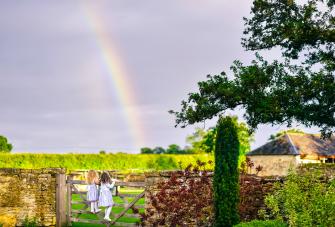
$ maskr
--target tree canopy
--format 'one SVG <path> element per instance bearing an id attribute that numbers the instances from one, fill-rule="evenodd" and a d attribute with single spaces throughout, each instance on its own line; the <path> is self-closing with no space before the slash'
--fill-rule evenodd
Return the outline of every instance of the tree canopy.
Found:
<path id="1" fill-rule="evenodd" d="M 202 129 L 200 128 L 196 128 L 195 132 L 187 137 L 186 141 L 191 145 L 190 148 L 191 153 L 214 153 L 215 146 L 216 140 L 217 129 L 216 127 L 212 127 L 207 130 Z M 240 144 L 240 154 L 243 155 L 250 151 L 250 143 L 251 143 L 253 139 L 253 135 L 249 134 L 249 129 L 247 125 L 243 122 L 239 122 L 237 117 L 235 116 L 231 116 L 233 117 L 230 117 L 236 126 L 237 130 L 238 137 Z"/>
<path id="2" fill-rule="evenodd" d="M 145 147 L 141 148 L 141 154 L 191 154 L 192 152 L 188 149 L 182 149 L 179 145 L 175 144 L 170 144 L 167 149 L 165 149 L 162 147 L 156 147 L 152 149 L 148 147 Z"/>
<path id="3" fill-rule="evenodd" d="M 8 141 L 6 137 L 0 135 L 0 153 L 3 152 L 7 153 L 11 152 L 12 148 L 13 148 L 12 144 L 8 143 Z"/>
<path id="4" fill-rule="evenodd" d="M 169 111 L 176 115 L 176 124 L 183 127 L 215 117 L 229 110 L 240 108 L 245 110 L 244 116 L 251 129 L 256 129 L 259 124 L 285 124 L 290 127 L 295 122 L 309 127 L 316 126 L 320 128 L 323 137 L 330 136 L 335 130 L 335 33 L 334 0 L 310 0 L 305 3 L 299 3 L 293 0 L 254 0 L 251 12 L 251 18 L 245 18 L 245 28 L 242 43 L 243 47 L 252 51 L 280 48 L 282 52 L 282 59 L 269 62 L 256 52 L 256 59 L 249 65 L 244 65 L 239 61 L 235 61 L 231 68 L 232 75 L 228 75 L 224 72 L 218 75 L 209 75 L 207 80 L 198 83 L 199 91 L 189 94 L 188 100 L 182 101 L 182 111 Z"/>
<path id="5" fill-rule="evenodd" d="M 196 128 L 194 133 L 186 137 L 186 142 L 190 144 L 190 149 L 192 153 L 211 153 L 214 151 L 215 145 L 216 131 L 216 127 L 212 127 L 207 130 L 200 128 Z"/>
<path id="6" fill-rule="evenodd" d="M 268 140 L 270 140 L 271 141 L 276 139 L 287 133 L 292 133 L 305 134 L 305 132 L 299 129 L 296 129 L 292 128 L 294 129 L 282 130 L 274 134 L 271 134 Z"/>

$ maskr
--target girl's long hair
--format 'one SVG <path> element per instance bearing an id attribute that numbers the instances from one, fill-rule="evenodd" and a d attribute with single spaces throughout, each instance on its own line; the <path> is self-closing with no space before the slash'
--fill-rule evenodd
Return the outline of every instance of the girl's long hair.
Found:
<path id="1" fill-rule="evenodd" d="M 98 173 L 94 170 L 89 170 L 87 174 L 87 183 L 91 184 L 94 183 L 96 182 L 93 180 L 98 179 Z"/>
<path id="2" fill-rule="evenodd" d="M 101 183 L 107 184 L 108 182 L 110 184 L 111 183 L 111 179 L 108 173 L 109 172 L 103 172 L 101 175 L 101 180 L 100 178 Z"/>

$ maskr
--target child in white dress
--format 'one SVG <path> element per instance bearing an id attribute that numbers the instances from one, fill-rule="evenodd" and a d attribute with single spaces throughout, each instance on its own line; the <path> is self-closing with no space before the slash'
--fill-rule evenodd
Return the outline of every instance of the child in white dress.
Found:
<path id="1" fill-rule="evenodd" d="M 89 170 L 87 174 L 87 184 L 88 182 L 87 189 L 87 201 L 90 202 L 91 212 L 95 214 L 101 211 L 98 207 L 98 197 L 99 195 L 98 190 L 98 186 L 96 186 L 100 183 L 99 181 L 97 172 L 93 170 Z"/>
<path id="2" fill-rule="evenodd" d="M 112 181 L 108 173 L 107 172 L 103 172 L 100 179 L 101 187 L 100 186 L 99 202 L 99 206 L 106 207 L 105 211 L 105 215 L 104 219 L 108 221 L 111 221 L 110 216 L 111 211 L 114 204 L 113 200 L 112 195 L 111 189 L 113 188 L 115 184 L 115 180 Z"/>

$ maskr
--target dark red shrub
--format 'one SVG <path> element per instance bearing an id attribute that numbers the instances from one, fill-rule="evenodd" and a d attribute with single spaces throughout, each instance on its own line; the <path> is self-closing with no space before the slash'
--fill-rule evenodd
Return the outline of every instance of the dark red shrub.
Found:
<path id="1" fill-rule="evenodd" d="M 212 192 L 211 173 L 206 170 L 206 163 L 198 161 L 196 166 L 188 165 L 184 171 L 171 172 L 171 176 L 165 181 L 158 183 L 157 192 L 150 193 L 149 198 L 151 202 L 152 208 L 147 209 L 146 214 L 142 216 L 144 222 L 149 221 L 152 225 L 181 226 L 188 226 L 191 224 L 203 226 L 211 226 L 213 214 L 212 205 Z"/>
<path id="2" fill-rule="evenodd" d="M 165 181 L 160 182 L 155 190 L 148 195 L 151 202 L 151 208 L 146 208 L 146 214 L 142 216 L 142 221 L 147 222 L 151 225 L 180 226 L 188 226 L 192 224 L 199 226 L 212 226 L 213 220 L 213 205 L 212 172 L 207 171 L 205 167 L 209 163 L 198 162 L 196 166 L 188 165 L 184 171 L 169 172 L 170 174 Z M 247 158 L 246 162 L 241 165 L 240 184 L 240 193 L 239 212 L 241 221 L 249 221 L 258 218 L 258 210 L 265 208 L 264 199 L 265 195 L 269 193 L 272 189 L 273 183 L 277 180 L 273 179 L 267 179 L 247 174 L 254 167 L 258 172 L 262 170 L 261 166 L 255 167 L 253 162 Z"/>

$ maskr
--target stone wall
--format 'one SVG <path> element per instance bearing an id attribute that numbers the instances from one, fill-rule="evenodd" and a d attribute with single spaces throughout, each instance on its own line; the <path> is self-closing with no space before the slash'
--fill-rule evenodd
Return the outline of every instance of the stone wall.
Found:
<path id="1" fill-rule="evenodd" d="M 41 169 L 37 170 L 21 169 L 0 169 L 0 223 L 6 226 L 22 226 L 25 219 L 27 218 L 36 220 L 38 226 L 56 226 L 56 174 L 66 173 L 64 169 L 54 169 Z"/>
<path id="2" fill-rule="evenodd" d="M 326 180 L 333 179 L 335 179 L 335 164 L 328 163 L 324 164 L 326 163 L 320 164 L 311 163 L 307 164 L 301 165 L 297 168 L 297 172 L 301 174 L 302 174 L 305 172 L 312 172 L 310 171 L 316 172 L 320 172 L 324 176 Z"/>
<path id="3" fill-rule="evenodd" d="M 298 156 L 290 155 L 251 155 L 253 156 L 248 156 L 254 164 L 255 167 L 259 165 L 263 167 L 262 171 L 257 175 L 261 176 L 284 176 L 288 174 L 289 169 L 293 169 L 297 167 L 299 164 Z M 254 167 L 251 171 L 252 175 L 256 173 L 256 171 Z"/>
<path id="4" fill-rule="evenodd" d="M 260 218 L 258 211 L 266 208 L 264 199 L 266 195 L 273 191 L 274 183 L 278 182 L 282 183 L 285 179 L 281 177 L 262 177 L 254 175 L 240 175 L 240 195 L 239 212 L 241 221 L 249 221 Z"/>

